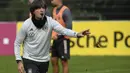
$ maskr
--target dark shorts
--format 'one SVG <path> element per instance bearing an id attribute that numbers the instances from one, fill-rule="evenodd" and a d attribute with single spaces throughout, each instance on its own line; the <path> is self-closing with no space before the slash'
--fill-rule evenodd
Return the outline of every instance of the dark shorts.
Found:
<path id="1" fill-rule="evenodd" d="M 25 68 L 26 73 L 47 73 L 48 72 L 49 62 L 50 61 L 46 62 L 38 62 L 30 60 L 23 58 L 24 70 Z"/>
<path id="2" fill-rule="evenodd" d="M 52 50 L 51 48 L 52 52 L 52 57 L 57 57 L 61 59 L 62 60 L 66 60 L 70 59 L 70 40 L 65 38 L 63 37 L 65 36 L 58 36 L 58 39 L 53 41 Z"/>

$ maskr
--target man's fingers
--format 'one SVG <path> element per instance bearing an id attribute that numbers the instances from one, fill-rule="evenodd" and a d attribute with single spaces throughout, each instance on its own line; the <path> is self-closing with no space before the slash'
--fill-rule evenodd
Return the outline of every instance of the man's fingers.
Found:
<path id="1" fill-rule="evenodd" d="M 84 33 L 81 34 L 86 35 L 90 34 L 89 29 L 86 30 L 82 32 Z"/>
<path id="2" fill-rule="evenodd" d="M 24 71 L 24 67 L 19 67 L 21 68 L 18 68 L 19 73 L 26 73 Z"/>
<path id="3" fill-rule="evenodd" d="M 91 29 L 86 29 L 88 30 L 85 30 L 77 34 L 77 37 L 82 37 L 86 35 L 89 35 L 90 34 L 89 30 Z"/>
<path id="4" fill-rule="evenodd" d="M 87 32 L 89 32 L 90 29 L 86 29 L 88 30 L 84 30 Z"/>
<path id="5" fill-rule="evenodd" d="M 22 72 L 25 73 L 24 67 L 22 67 Z"/>
<path id="6" fill-rule="evenodd" d="M 22 73 L 22 70 L 20 69 L 18 69 L 19 73 Z"/>
<path id="7" fill-rule="evenodd" d="M 84 32 L 83 35 L 87 35 L 91 33 L 89 32 Z"/>

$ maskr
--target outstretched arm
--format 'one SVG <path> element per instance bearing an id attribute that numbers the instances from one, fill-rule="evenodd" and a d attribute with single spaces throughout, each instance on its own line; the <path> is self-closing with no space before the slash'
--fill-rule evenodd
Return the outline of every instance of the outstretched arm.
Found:
<path id="1" fill-rule="evenodd" d="M 81 32 L 79 32 L 79 33 L 69 29 L 65 28 L 64 27 L 60 25 L 61 24 L 56 21 L 52 19 L 52 26 L 53 30 L 57 32 L 58 33 L 68 36 L 73 37 L 81 37 L 87 35 L 91 34 L 90 33 L 89 30 L 84 30 Z"/>

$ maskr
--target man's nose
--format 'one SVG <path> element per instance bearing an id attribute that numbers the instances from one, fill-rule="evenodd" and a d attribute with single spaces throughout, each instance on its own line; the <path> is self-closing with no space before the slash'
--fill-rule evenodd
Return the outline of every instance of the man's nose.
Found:
<path id="1" fill-rule="evenodd" d="M 44 10 L 44 8 L 40 8 L 40 11 L 43 12 Z"/>

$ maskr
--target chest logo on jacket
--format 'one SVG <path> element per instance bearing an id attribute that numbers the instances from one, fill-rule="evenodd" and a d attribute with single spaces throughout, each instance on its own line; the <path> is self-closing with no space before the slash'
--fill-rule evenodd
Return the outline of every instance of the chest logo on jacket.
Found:
<path id="1" fill-rule="evenodd" d="M 43 25 L 45 26 L 41 29 L 47 32 L 48 30 L 48 26 L 47 25 Z"/>
<path id="2" fill-rule="evenodd" d="M 35 34 L 33 29 L 32 27 L 29 31 L 29 37 L 33 37 Z"/>

